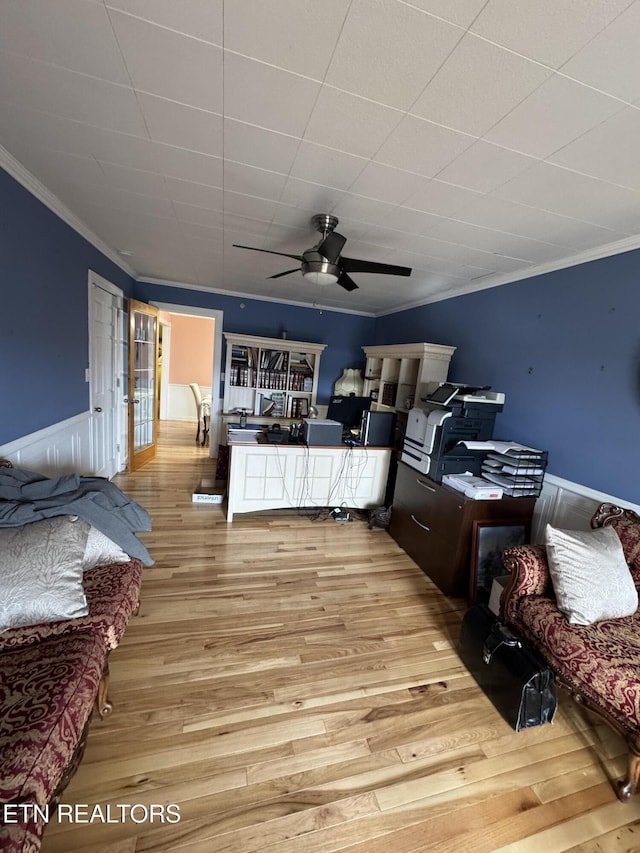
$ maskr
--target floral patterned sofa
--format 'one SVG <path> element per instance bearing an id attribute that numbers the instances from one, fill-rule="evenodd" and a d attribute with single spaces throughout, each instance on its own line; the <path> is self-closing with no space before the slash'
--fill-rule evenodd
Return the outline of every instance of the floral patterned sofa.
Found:
<path id="1" fill-rule="evenodd" d="M 556 672 L 559 684 L 569 690 L 574 699 L 599 715 L 626 739 L 630 751 L 626 778 L 618 783 L 618 796 L 625 801 L 637 790 L 640 780 L 640 611 L 618 618 L 605 619 L 586 625 L 570 623 L 556 602 L 546 547 L 539 545 L 525 545 L 508 548 L 503 555 L 503 563 L 512 576 L 501 597 L 501 611 L 503 620 L 534 647 Z M 608 503 L 600 505 L 591 520 L 592 529 L 611 526 L 618 535 L 635 589 L 640 589 L 640 517 L 634 512 Z"/>
<path id="2" fill-rule="evenodd" d="M 61 795 L 81 760 L 94 707 L 102 718 L 113 710 L 107 695 L 110 653 L 119 645 L 131 616 L 138 610 L 143 568 L 143 560 L 130 557 L 120 546 L 79 517 L 66 515 L 0 529 L 0 849 L 5 853 L 37 853 L 47 821 L 53 819 Z"/>

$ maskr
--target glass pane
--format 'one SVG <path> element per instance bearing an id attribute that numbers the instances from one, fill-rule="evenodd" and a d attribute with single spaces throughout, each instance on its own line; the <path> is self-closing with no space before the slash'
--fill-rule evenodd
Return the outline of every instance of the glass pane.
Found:
<path id="1" fill-rule="evenodd" d="M 156 331 L 156 317 L 134 311 L 135 346 L 134 363 L 134 399 L 138 402 L 134 403 L 134 453 L 142 450 L 154 443 L 155 435 L 155 379 L 156 357 L 155 351 Z"/>

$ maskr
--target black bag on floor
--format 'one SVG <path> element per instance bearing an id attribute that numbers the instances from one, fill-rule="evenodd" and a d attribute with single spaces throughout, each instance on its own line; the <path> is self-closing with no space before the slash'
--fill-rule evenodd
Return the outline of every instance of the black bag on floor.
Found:
<path id="1" fill-rule="evenodd" d="M 502 624 L 486 605 L 480 604 L 469 609 L 463 618 L 459 646 L 459 655 L 476 681 L 504 718 L 516 731 L 551 721 L 557 705 L 554 673 L 542 659 Z"/>

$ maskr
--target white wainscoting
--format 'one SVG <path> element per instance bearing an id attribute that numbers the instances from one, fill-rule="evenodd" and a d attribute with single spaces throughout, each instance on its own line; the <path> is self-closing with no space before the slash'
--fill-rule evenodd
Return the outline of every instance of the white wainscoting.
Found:
<path id="1" fill-rule="evenodd" d="M 187 421 L 192 421 L 196 424 L 197 418 L 195 400 L 193 393 L 189 385 L 177 384 L 169 384 L 167 387 L 167 400 L 166 419 L 170 420 Z M 202 397 L 211 396 L 211 387 L 201 386 Z"/>
<path id="2" fill-rule="evenodd" d="M 56 476 L 69 473 L 92 474 L 91 416 L 88 411 L 52 426 L 23 437 L 0 447 L 0 456 L 11 461 L 15 466 L 42 473 L 48 476 Z"/>
<path id="3" fill-rule="evenodd" d="M 545 477 L 541 494 L 536 503 L 532 527 L 532 542 L 543 543 L 545 527 L 547 523 L 560 528 L 578 530 L 590 530 L 590 518 L 601 503 L 608 502 L 631 509 L 640 514 L 640 506 L 555 476 L 548 473 Z"/>

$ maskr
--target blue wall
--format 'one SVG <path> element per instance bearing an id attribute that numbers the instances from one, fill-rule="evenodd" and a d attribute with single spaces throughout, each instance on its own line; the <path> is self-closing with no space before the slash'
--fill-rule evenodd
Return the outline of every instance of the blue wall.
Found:
<path id="1" fill-rule="evenodd" d="M 361 347 L 372 342 L 375 335 L 375 320 L 369 317 L 288 305 L 247 298 L 240 298 L 140 282 L 136 285 L 135 298 L 145 302 L 155 301 L 224 311 L 224 331 L 278 338 L 283 329 L 287 331 L 289 339 L 328 344 L 321 358 L 317 400 L 320 404 L 327 403 L 335 382 L 341 375 L 344 368 L 364 368 L 365 358 Z"/>
<path id="2" fill-rule="evenodd" d="M 0 257 L 1 261 L 0 300 L 0 445 L 89 410 L 89 386 L 85 380 L 85 369 L 88 365 L 88 270 L 92 269 L 119 286 L 129 296 L 134 281 L 5 172 L 0 169 Z"/>
<path id="3" fill-rule="evenodd" d="M 448 377 L 453 381 L 485 385 L 506 393 L 505 411 L 496 418 L 495 438 L 513 439 L 549 451 L 549 472 L 637 504 L 640 500 L 640 251 L 634 251 L 488 290 L 451 299 L 381 318 L 377 324 L 377 343 L 426 341 L 457 346 Z"/>

